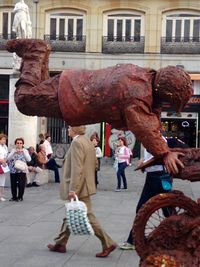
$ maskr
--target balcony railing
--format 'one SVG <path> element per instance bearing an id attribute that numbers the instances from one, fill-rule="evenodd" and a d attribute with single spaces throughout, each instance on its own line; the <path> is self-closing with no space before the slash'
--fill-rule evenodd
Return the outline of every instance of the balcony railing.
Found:
<path id="1" fill-rule="evenodd" d="M 44 40 L 46 40 L 51 46 L 52 51 L 74 52 L 85 52 L 86 46 L 86 36 L 80 35 L 76 36 L 72 35 L 71 36 L 67 35 L 44 35 Z"/>
<path id="2" fill-rule="evenodd" d="M 144 53 L 144 42 L 145 38 L 142 36 L 136 36 L 132 37 L 126 36 L 122 37 L 104 36 L 103 35 L 102 48 L 102 52 L 107 54 L 122 53 Z"/>
<path id="3" fill-rule="evenodd" d="M 12 34 L 0 34 L 0 50 L 6 50 L 6 44 L 8 40 L 12 39 L 16 39 L 16 34 L 14 33 Z"/>
<path id="4" fill-rule="evenodd" d="M 173 37 L 175 38 L 169 37 L 162 37 L 161 40 L 161 53 L 164 54 L 199 54 L 200 52 L 200 38 L 198 37 Z"/>

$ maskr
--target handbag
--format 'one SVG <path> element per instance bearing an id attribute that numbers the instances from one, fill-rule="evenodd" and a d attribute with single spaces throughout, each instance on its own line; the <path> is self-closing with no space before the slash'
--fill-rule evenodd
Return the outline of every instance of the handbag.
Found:
<path id="1" fill-rule="evenodd" d="M 28 172 L 26 171 L 28 171 L 28 167 L 26 163 L 25 162 L 20 160 L 16 160 L 14 166 L 17 170 L 24 171 Z"/>
<path id="2" fill-rule="evenodd" d="M 2 165 L 0 165 L 0 174 L 8 173 L 10 170 L 7 164 L 5 167 Z"/>
<path id="3" fill-rule="evenodd" d="M 118 168 L 118 158 L 116 156 L 113 164 L 113 167 L 115 170 L 117 174 Z"/>
<path id="4" fill-rule="evenodd" d="M 77 196 L 76 195 L 75 199 L 71 199 L 71 201 L 65 204 L 66 210 L 67 225 L 69 230 L 71 234 L 76 235 L 94 235 L 94 231 L 90 223 L 89 222 L 87 215 L 87 208 L 84 202 L 80 201 L 79 200 Z"/>
<path id="5" fill-rule="evenodd" d="M 164 174 L 160 176 L 161 182 L 163 189 L 167 191 L 171 191 L 172 189 L 172 185 L 173 179 L 171 175 L 167 173 Z"/>

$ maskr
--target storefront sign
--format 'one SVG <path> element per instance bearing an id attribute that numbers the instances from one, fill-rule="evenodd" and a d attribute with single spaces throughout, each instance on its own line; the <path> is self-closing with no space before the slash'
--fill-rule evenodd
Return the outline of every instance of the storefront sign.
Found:
<path id="1" fill-rule="evenodd" d="M 200 96 L 198 95 L 194 96 L 193 96 L 189 99 L 188 104 L 192 104 L 190 105 L 195 104 L 200 104 Z"/>
<path id="2" fill-rule="evenodd" d="M 188 102 L 184 108 L 184 112 L 199 112 L 200 99 L 200 95 L 193 95 L 189 100 Z M 176 109 L 173 107 L 168 103 L 164 102 L 162 105 L 162 110 L 165 111 L 173 111 Z"/>
<path id="3" fill-rule="evenodd" d="M 184 109 L 184 111 L 195 112 L 199 112 L 200 99 L 200 95 L 193 95 L 189 100 L 187 104 Z"/>

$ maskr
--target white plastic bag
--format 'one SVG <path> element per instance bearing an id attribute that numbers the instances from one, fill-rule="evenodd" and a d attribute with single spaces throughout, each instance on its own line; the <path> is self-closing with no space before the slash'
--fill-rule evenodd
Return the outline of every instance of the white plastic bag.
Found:
<path id="1" fill-rule="evenodd" d="M 119 158 L 115 157 L 115 160 L 113 164 L 113 168 L 114 168 L 117 174 L 118 171 L 118 159 Z"/>
<path id="2" fill-rule="evenodd" d="M 76 195 L 76 199 L 71 199 L 71 202 L 65 203 L 66 211 L 67 224 L 71 234 L 78 235 L 94 235 L 94 231 L 90 223 L 89 222 L 87 215 L 87 208 L 84 202 L 80 201 L 79 200 L 77 196 Z"/>

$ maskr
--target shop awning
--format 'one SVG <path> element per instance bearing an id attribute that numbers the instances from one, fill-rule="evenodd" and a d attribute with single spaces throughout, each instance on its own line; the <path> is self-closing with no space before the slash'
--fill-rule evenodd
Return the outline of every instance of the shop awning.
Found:
<path id="1" fill-rule="evenodd" d="M 191 80 L 200 80 L 200 74 L 189 74 L 191 78 Z"/>

